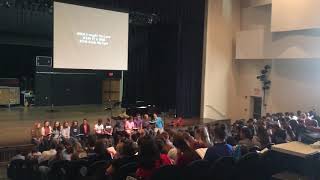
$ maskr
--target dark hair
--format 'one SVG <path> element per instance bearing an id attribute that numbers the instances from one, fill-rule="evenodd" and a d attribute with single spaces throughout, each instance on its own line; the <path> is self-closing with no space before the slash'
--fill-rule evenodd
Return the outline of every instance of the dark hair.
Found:
<path id="1" fill-rule="evenodd" d="M 165 153 L 164 149 L 165 143 L 164 139 L 160 137 L 156 138 L 156 143 L 158 148 L 161 153 Z"/>
<path id="2" fill-rule="evenodd" d="M 72 124 L 73 128 L 75 125 L 76 122 L 78 127 L 78 121 L 73 121 Z"/>
<path id="3" fill-rule="evenodd" d="M 104 142 L 102 141 L 97 141 L 95 144 L 94 152 L 98 155 L 103 156 L 106 154 L 106 146 Z"/>
<path id="4" fill-rule="evenodd" d="M 150 169 L 154 168 L 155 164 L 155 160 L 156 161 L 160 159 L 160 152 L 157 145 L 156 145 L 155 141 L 152 137 L 148 136 L 143 136 L 145 137 L 141 137 L 138 142 L 139 148 L 139 156 L 138 154 L 139 161 L 139 165 L 144 168 L 149 169 Z"/>
<path id="5" fill-rule="evenodd" d="M 98 124 L 102 124 L 102 119 L 98 119 Z"/>
<path id="6" fill-rule="evenodd" d="M 61 128 L 61 125 L 59 121 L 55 121 L 53 126 L 53 130 L 59 130 L 60 132 Z M 56 128 L 56 123 L 59 123 L 59 126 L 57 127 Z"/>
<path id="7" fill-rule="evenodd" d="M 134 156 L 136 152 L 135 151 L 134 144 L 133 146 L 133 142 L 134 141 L 130 140 L 127 139 L 123 141 L 123 145 L 121 154 L 125 156 Z"/>
<path id="8" fill-rule="evenodd" d="M 257 136 L 259 139 L 259 141 L 262 147 L 259 148 L 264 148 L 270 143 L 269 136 L 267 130 L 263 125 L 259 125 L 258 127 L 257 125 Z"/>
<path id="9" fill-rule="evenodd" d="M 249 128 L 246 126 L 245 126 L 241 128 L 241 132 L 244 136 L 245 138 L 252 139 L 253 137 L 252 133 L 250 129 L 251 128 Z"/>
<path id="10" fill-rule="evenodd" d="M 225 140 L 226 136 L 225 128 L 226 128 L 224 124 L 219 125 L 215 126 L 214 131 L 214 137 L 220 140 Z"/>
<path id="11" fill-rule="evenodd" d="M 183 152 L 190 151 L 191 149 L 186 142 L 183 137 L 179 136 L 175 136 L 173 142 L 173 144 L 176 148 L 181 150 L 181 152 Z"/>

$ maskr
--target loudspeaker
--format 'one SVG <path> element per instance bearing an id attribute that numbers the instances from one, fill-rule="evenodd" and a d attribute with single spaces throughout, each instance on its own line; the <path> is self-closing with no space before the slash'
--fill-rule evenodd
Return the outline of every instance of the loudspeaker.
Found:
<path id="1" fill-rule="evenodd" d="M 52 57 L 44 56 L 36 56 L 36 72 L 51 72 L 52 70 Z"/>

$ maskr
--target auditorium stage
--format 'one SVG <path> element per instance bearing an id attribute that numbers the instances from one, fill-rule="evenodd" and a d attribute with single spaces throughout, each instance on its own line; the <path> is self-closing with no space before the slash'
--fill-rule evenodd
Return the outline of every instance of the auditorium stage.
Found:
<path id="1" fill-rule="evenodd" d="M 50 111 L 52 107 L 11 107 L 10 109 L 6 107 L 0 107 L 0 147 L 7 146 L 26 144 L 30 143 L 30 131 L 35 121 L 43 122 L 45 120 L 54 121 L 58 121 L 62 122 L 66 120 L 70 122 L 74 120 L 81 122 L 83 118 L 87 118 L 92 126 L 96 122 L 98 118 L 105 118 L 113 116 L 116 116 L 121 113 L 122 108 L 113 109 L 112 112 L 109 110 L 105 110 L 103 105 L 80 105 L 76 106 L 61 106 L 55 107 L 53 112 Z M 200 120 L 199 118 L 194 118 L 192 119 L 186 119 L 186 125 L 199 124 Z M 172 118 L 164 118 L 167 124 Z"/>

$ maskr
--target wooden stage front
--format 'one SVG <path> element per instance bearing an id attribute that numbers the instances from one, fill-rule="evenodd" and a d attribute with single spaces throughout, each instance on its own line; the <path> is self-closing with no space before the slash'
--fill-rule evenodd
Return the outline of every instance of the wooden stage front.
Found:
<path id="1" fill-rule="evenodd" d="M 77 106 L 63 106 L 55 107 L 53 112 L 50 111 L 52 107 L 13 107 L 9 108 L 5 107 L 0 108 L 0 147 L 7 146 L 13 146 L 18 145 L 29 144 L 31 139 L 30 134 L 31 129 L 35 121 L 42 122 L 46 120 L 53 122 L 58 121 L 62 122 L 66 121 L 70 122 L 76 120 L 81 123 L 83 118 L 88 118 L 92 128 L 96 122 L 98 118 L 106 119 L 108 117 L 114 116 L 120 114 L 121 110 L 120 108 L 112 110 L 112 113 L 110 110 L 106 111 L 102 105 L 81 105 Z M 200 118 L 195 118 L 191 119 L 185 119 L 186 125 L 194 125 L 200 123 Z M 168 118 L 164 118 L 166 123 L 172 120 Z"/>

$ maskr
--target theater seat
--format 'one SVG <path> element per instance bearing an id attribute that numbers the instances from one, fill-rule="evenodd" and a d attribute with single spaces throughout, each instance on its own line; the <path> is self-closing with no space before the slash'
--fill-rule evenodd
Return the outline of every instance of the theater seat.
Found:
<path id="1" fill-rule="evenodd" d="M 199 179 L 204 180 L 208 180 L 209 178 L 209 170 L 211 165 L 209 161 L 205 160 L 198 160 L 191 162 L 186 168 L 185 172 L 188 180 L 197 180 Z"/>
<path id="2" fill-rule="evenodd" d="M 262 171 L 263 171 L 262 167 L 260 163 L 260 157 L 258 153 L 253 153 L 251 152 L 241 157 L 238 162 L 236 162 L 235 168 L 235 172 L 233 176 L 233 179 L 255 180 L 260 180 L 264 178 L 263 175 Z"/>
<path id="3" fill-rule="evenodd" d="M 218 159 L 217 159 L 211 167 L 210 170 L 210 179 L 223 180 L 231 180 L 235 170 L 235 162 L 233 158 L 234 157 L 222 157 Z"/>
<path id="4" fill-rule="evenodd" d="M 158 169 L 157 169 L 151 177 L 150 180 L 181 180 L 185 179 L 183 175 L 183 172 L 181 168 L 180 167 L 169 165 L 171 166 L 165 166 Z"/>

